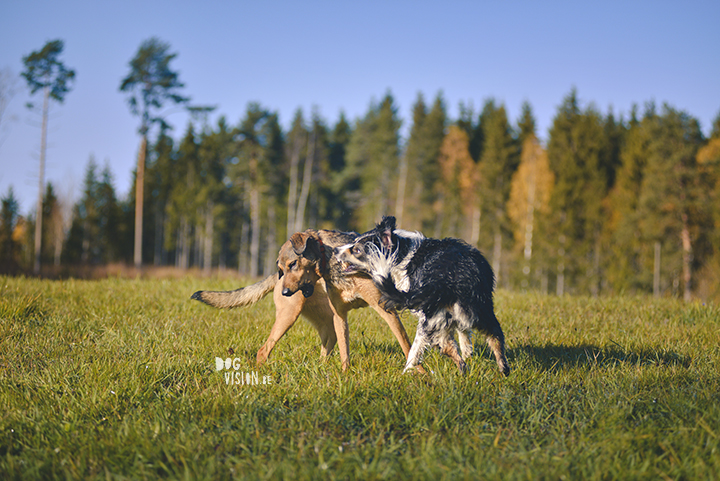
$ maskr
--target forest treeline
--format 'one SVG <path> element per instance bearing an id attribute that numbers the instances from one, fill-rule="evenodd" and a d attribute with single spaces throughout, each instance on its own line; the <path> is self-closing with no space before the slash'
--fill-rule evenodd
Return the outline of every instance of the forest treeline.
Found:
<path id="1" fill-rule="evenodd" d="M 277 114 L 253 102 L 236 125 L 222 117 L 214 124 L 195 119 L 176 140 L 165 125 L 149 143 L 144 185 L 143 260 L 144 265 L 233 269 L 253 277 L 274 272 L 278 248 L 292 233 L 309 228 L 366 231 L 385 214 L 396 215 L 400 227 L 434 237 L 457 236 L 480 248 L 494 267 L 500 287 L 577 294 L 645 293 L 681 297 L 720 298 L 720 114 L 706 139 L 696 118 L 669 105 L 647 104 L 628 113 L 626 118 L 580 103 L 573 89 L 558 107 L 545 145 L 539 141 L 531 105 L 526 103 L 517 122 L 511 122 L 503 104 L 488 99 L 479 112 L 461 104 L 458 119 L 449 118 L 445 102 L 439 93 L 429 104 L 421 93 L 413 105 L 408 137 L 402 140 L 398 107 L 389 92 L 360 118 L 350 121 L 342 114 L 331 126 L 316 112 L 297 111 L 288 130 L 283 132 Z M 133 260 L 135 186 L 127 199 L 118 199 L 108 165 L 101 169 L 92 157 L 86 167 L 82 196 L 66 219 L 52 184 L 47 184 L 43 205 L 43 265 L 96 265 Z M 4 272 L 26 271 L 33 262 L 32 237 L 34 218 L 20 216 L 12 189 L 2 197 L 0 244 Z"/>

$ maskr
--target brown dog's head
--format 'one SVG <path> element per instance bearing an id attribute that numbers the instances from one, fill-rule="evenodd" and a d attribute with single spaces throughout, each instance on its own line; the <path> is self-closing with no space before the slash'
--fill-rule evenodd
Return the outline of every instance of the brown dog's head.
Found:
<path id="1" fill-rule="evenodd" d="M 300 290 L 307 299 L 314 293 L 314 286 L 322 276 L 318 266 L 323 255 L 321 244 L 318 239 L 308 232 L 299 232 L 292 235 L 290 239 L 281 247 L 277 263 L 279 277 L 282 281 L 282 294 L 289 297 Z"/>

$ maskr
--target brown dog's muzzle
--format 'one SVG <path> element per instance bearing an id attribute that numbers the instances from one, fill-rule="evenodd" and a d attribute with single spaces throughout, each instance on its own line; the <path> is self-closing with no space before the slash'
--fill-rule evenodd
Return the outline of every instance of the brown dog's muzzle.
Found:
<path id="1" fill-rule="evenodd" d="M 299 289 L 302 293 L 305 298 L 309 298 L 313 294 L 314 290 L 314 286 L 311 284 L 303 284 Z M 284 287 L 282 291 L 282 295 L 288 297 L 293 295 L 298 291 L 293 291 L 287 287 Z"/>

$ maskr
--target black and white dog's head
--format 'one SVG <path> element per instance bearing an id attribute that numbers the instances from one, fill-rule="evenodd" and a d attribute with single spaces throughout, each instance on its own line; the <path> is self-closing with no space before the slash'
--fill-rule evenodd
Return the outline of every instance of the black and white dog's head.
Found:
<path id="1" fill-rule="evenodd" d="M 376 278 L 387 277 L 393 267 L 397 265 L 410 251 L 412 246 L 420 242 L 425 237 L 418 233 L 396 229 L 396 219 L 392 216 L 385 216 L 375 228 L 361 235 L 351 244 L 335 248 L 334 252 L 336 259 L 343 264 L 345 273 L 364 272 L 369 274 Z"/>

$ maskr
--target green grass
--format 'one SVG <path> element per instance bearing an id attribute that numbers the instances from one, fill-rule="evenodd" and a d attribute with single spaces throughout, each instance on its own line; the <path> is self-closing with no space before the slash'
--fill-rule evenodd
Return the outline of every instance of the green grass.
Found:
<path id="1" fill-rule="evenodd" d="M 434 352 L 425 357 L 429 375 L 402 375 L 403 354 L 385 324 L 369 309 L 351 312 L 351 369 L 342 374 L 336 354 L 327 361 L 319 360 L 319 337 L 301 320 L 279 343 L 266 366 L 254 367 L 255 353 L 264 342 L 275 317 L 270 297 L 249 308 L 222 312 L 188 299 L 196 289 L 233 289 L 237 283 L 226 279 L 47 281 L 0 277 L 0 479 L 73 478 L 135 479 L 158 478 L 217 479 L 718 479 L 720 475 L 720 311 L 717 307 L 642 298 L 561 298 L 499 291 L 495 307 L 507 338 L 512 375 L 503 379 L 485 346 L 478 342 L 466 376 L 460 377 L 451 361 Z M 259 385 L 226 385 L 223 372 L 215 371 L 215 357 L 238 357 L 240 372 L 258 373 Z M 410 336 L 414 334 L 413 320 L 405 318 Z"/>

